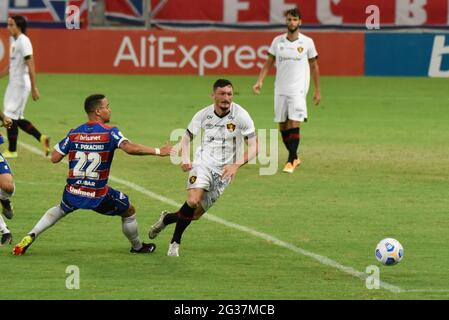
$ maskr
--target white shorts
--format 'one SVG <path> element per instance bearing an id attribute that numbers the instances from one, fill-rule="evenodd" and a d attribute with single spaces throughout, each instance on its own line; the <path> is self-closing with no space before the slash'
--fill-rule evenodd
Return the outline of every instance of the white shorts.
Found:
<path id="1" fill-rule="evenodd" d="M 4 114 L 8 117 L 14 120 L 23 119 L 24 117 L 24 113 L 25 107 L 31 91 L 31 88 L 26 86 L 12 85 L 10 83 L 7 87 L 4 98 Z"/>
<path id="2" fill-rule="evenodd" d="M 275 101 L 274 106 L 275 116 L 274 121 L 279 123 L 280 122 L 286 122 L 287 119 L 302 122 L 307 121 L 307 113 L 306 98 L 300 95 L 281 95 L 275 94 Z"/>
<path id="3" fill-rule="evenodd" d="M 222 181 L 220 174 L 204 166 L 198 165 L 192 168 L 189 173 L 189 177 L 187 183 L 187 189 L 204 189 L 205 193 L 203 198 L 201 202 L 201 205 L 206 212 L 221 195 L 229 184 L 229 181 Z"/>

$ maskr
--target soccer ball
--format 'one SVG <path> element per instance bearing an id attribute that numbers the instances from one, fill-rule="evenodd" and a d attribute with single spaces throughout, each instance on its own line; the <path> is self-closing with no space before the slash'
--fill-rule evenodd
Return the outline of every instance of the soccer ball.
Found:
<path id="1" fill-rule="evenodd" d="M 376 248 L 375 253 L 376 257 L 378 261 L 385 265 L 393 265 L 398 263 L 402 260 L 404 253 L 403 247 L 396 239 L 390 238 L 385 238 L 379 242 Z"/>

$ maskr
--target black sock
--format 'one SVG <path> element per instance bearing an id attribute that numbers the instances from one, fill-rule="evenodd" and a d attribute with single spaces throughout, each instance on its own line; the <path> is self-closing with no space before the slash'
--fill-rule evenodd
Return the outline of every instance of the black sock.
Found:
<path id="1" fill-rule="evenodd" d="M 294 160 L 298 158 L 297 153 L 300 141 L 300 128 L 293 128 L 289 130 L 289 157 L 288 161 L 292 163 L 293 163 Z"/>
<path id="2" fill-rule="evenodd" d="M 168 225 L 177 222 L 178 218 L 178 217 L 177 213 L 170 213 L 166 215 L 163 220 L 164 225 Z"/>
<path id="3" fill-rule="evenodd" d="M 11 152 L 16 152 L 17 148 L 18 128 L 17 120 L 13 120 L 13 124 L 12 124 L 11 128 L 7 129 L 7 134 L 9 146 L 8 149 Z"/>
<path id="4" fill-rule="evenodd" d="M 19 119 L 21 120 L 17 120 L 18 125 L 21 129 L 34 137 L 39 141 L 40 141 L 41 135 L 41 133 L 36 129 L 32 123 L 27 120 L 23 119 Z"/>
<path id="5" fill-rule="evenodd" d="M 191 208 L 187 203 L 188 202 L 185 202 L 178 212 L 180 218 L 184 218 L 185 219 L 190 220 L 193 218 L 194 214 L 195 208 Z"/>
<path id="6" fill-rule="evenodd" d="M 178 213 L 178 218 L 176 224 L 175 230 L 172 238 L 171 243 L 176 242 L 179 244 L 181 243 L 181 239 L 182 235 L 185 230 L 189 225 L 190 224 L 194 214 L 195 208 L 191 208 L 186 201 L 181 208 Z"/>
<path id="7" fill-rule="evenodd" d="M 289 130 L 281 130 L 280 133 L 281 131 L 282 139 L 284 144 L 288 151 L 289 149 Z"/>
<path id="8" fill-rule="evenodd" d="M 172 238 L 171 243 L 176 242 L 179 244 L 181 244 L 181 239 L 182 235 L 185 230 L 189 225 L 191 222 L 191 220 L 184 219 L 180 217 L 179 217 L 178 221 L 177 219 L 175 230 Z"/>

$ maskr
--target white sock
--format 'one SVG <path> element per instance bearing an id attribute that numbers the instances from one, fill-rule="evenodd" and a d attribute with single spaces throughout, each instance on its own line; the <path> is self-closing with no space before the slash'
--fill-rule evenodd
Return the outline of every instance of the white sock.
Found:
<path id="1" fill-rule="evenodd" d="M 61 206 L 57 206 L 51 208 L 46 212 L 35 226 L 29 233 L 30 234 L 34 233 L 36 237 L 47 229 L 52 226 L 59 220 L 65 216 L 65 215 L 64 211 L 59 207 Z"/>
<path id="2" fill-rule="evenodd" d="M 0 189 L 0 200 L 5 200 L 9 199 L 13 196 L 14 192 L 11 194 L 6 192 L 2 189 Z"/>
<path id="3" fill-rule="evenodd" d="M 122 218 L 122 230 L 125 235 L 129 240 L 134 250 L 140 250 L 142 247 L 142 243 L 139 238 L 138 231 L 138 226 L 135 214 L 131 216 L 126 218 Z"/>
<path id="4" fill-rule="evenodd" d="M 7 227 L 5 222 L 4 221 L 3 217 L 0 214 L 0 231 L 2 234 L 9 233 L 10 233 L 10 231 Z"/>

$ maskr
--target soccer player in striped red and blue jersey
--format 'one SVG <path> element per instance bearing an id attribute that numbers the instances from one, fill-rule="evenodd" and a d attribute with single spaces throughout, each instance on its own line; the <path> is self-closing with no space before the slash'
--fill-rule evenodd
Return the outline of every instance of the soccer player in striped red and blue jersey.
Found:
<path id="1" fill-rule="evenodd" d="M 164 146 L 159 149 L 133 143 L 123 136 L 118 128 L 105 125 L 110 121 L 111 111 L 107 98 L 103 95 L 97 95 L 88 96 L 85 101 L 85 108 L 89 121 L 70 131 L 65 138 L 56 145 L 51 158 L 52 163 L 58 163 L 67 155 L 69 162 L 69 172 L 61 203 L 57 206 L 48 210 L 36 225 L 13 250 L 13 254 L 22 255 L 34 241 L 36 237 L 66 215 L 78 209 L 90 209 L 107 216 L 122 216 L 122 231 L 132 244 L 131 253 L 150 253 L 154 251 L 156 245 L 143 243 L 139 240 L 135 209 L 130 203 L 127 195 L 108 186 L 109 173 L 115 150 L 119 148 L 131 155 L 153 155 L 168 156 L 172 150 L 172 146 Z"/>
<path id="2" fill-rule="evenodd" d="M 6 159 L 0 153 L 0 201 L 2 208 L 2 214 L 8 219 L 12 219 L 13 215 L 13 208 L 10 199 L 14 193 L 15 188 L 13 179 L 12 172 Z M 0 232 L 1 236 L 0 241 L 0 246 L 7 245 L 11 243 L 12 239 L 12 235 L 1 215 L 0 216 Z M 0 120 L 5 128 L 10 128 L 13 122 L 10 118 L 4 115 L 3 112 L 0 112 Z M 0 144 L 4 144 L 4 138 L 0 133 Z"/>

